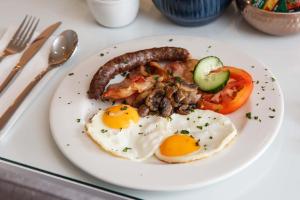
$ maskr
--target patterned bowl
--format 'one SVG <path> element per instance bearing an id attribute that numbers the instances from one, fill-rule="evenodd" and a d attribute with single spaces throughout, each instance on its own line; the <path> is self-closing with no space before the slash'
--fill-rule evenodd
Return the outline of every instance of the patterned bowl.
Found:
<path id="1" fill-rule="evenodd" d="M 293 34 L 299 32 L 300 32 L 300 12 L 284 13 L 282 13 L 267 11 L 257 8 L 251 5 L 250 0 L 236 0 L 237 5 L 240 10 L 242 15 L 247 22 L 254 27 L 259 30 L 266 33 L 273 35 L 286 35 Z"/>
<path id="2" fill-rule="evenodd" d="M 153 2 L 163 15 L 164 15 L 169 19 L 175 23 L 185 26 L 194 26 L 203 25 L 208 23 L 214 20 L 220 16 L 223 12 L 230 4 L 232 0 L 153 0 Z"/>

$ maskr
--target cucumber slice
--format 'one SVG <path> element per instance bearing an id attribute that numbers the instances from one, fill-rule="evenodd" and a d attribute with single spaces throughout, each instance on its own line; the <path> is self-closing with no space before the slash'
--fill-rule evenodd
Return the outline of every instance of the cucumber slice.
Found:
<path id="1" fill-rule="evenodd" d="M 194 80 L 202 91 L 208 92 L 215 93 L 223 89 L 229 79 L 230 73 L 229 71 L 211 72 L 221 67 L 223 67 L 223 64 L 219 58 L 213 56 L 209 56 L 204 58 L 199 61 L 195 68 L 194 73 Z"/>

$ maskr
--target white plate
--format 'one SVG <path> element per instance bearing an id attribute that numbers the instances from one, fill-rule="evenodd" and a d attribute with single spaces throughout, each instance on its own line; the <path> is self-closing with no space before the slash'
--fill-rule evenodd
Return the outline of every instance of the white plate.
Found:
<path id="1" fill-rule="evenodd" d="M 283 97 L 277 81 L 272 80 L 273 76 L 261 63 L 246 55 L 240 50 L 221 43 L 197 37 L 179 36 L 157 36 L 129 41 L 103 50 L 79 65 L 62 82 L 58 88 L 53 98 L 50 110 L 50 123 L 53 137 L 63 154 L 77 166 L 86 172 L 100 179 L 117 185 L 135 189 L 158 191 L 184 190 L 211 184 L 231 176 L 247 166 L 262 154 L 274 139 L 282 122 L 283 112 Z M 260 81 L 255 86 L 252 96 L 242 108 L 229 116 L 237 128 L 239 134 L 234 143 L 221 152 L 212 157 L 194 162 L 183 164 L 166 164 L 153 158 L 145 162 L 135 162 L 115 157 L 102 151 L 87 135 L 83 133 L 84 123 L 104 104 L 87 98 L 86 92 L 92 77 L 99 67 L 110 59 L 124 53 L 158 46 L 176 46 L 188 49 L 195 59 L 210 55 L 214 55 L 220 57 L 224 64 L 245 68 L 253 77 L 254 81 Z M 251 112 L 253 116 L 259 116 L 260 120 L 250 120 L 245 117 L 246 112 Z M 276 108 L 274 113 L 270 108 Z M 268 117 L 275 116 L 275 118 Z"/>

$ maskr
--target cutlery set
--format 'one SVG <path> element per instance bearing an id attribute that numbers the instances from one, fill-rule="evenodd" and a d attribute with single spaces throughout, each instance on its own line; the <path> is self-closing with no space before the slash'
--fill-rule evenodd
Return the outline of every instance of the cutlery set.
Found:
<path id="1" fill-rule="evenodd" d="M 7 56 L 22 52 L 28 45 L 28 48 L 24 52 L 18 62 L 8 75 L 4 80 L 0 80 L 0 95 L 13 79 L 24 67 L 34 56 L 41 48 L 55 31 L 61 24 L 61 22 L 57 22 L 53 24 L 48 27 L 41 33 L 29 44 L 30 41 L 38 25 L 39 20 L 34 17 L 30 16 L 31 17 L 26 16 L 16 31 L 6 47 L 2 53 L 0 53 L 0 62 Z M 1 131 L 17 109 L 21 104 L 26 97 L 40 80 L 51 70 L 58 66 L 62 65 L 64 63 L 71 57 L 77 46 L 78 42 L 78 38 L 76 32 L 70 30 L 66 30 L 59 35 L 54 41 L 51 47 L 50 54 L 49 52 L 48 66 L 36 76 L 34 78 L 16 98 L 14 101 L 0 117 L 0 131 Z"/>

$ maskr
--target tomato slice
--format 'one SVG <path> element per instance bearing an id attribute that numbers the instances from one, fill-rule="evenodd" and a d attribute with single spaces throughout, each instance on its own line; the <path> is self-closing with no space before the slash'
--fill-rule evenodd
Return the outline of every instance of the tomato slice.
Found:
<path id="1" fill-rule="evenodd" d="M 230 78 L 227 84 L 222 90 L 215 94 L 203 93 L 202 97 L 198 103 L 198 108 L 206 110 L 212 110 L 223 114 L 227 114 L 231 113 L 235 111 L 245 104 L 252 92 L 253 88 L 253 82 L 252 78 L 250 74 L 244 70 L 234 67 L 230 67 L 226 66 L 221 68 L 220 70 L 230 70 Z"/>

